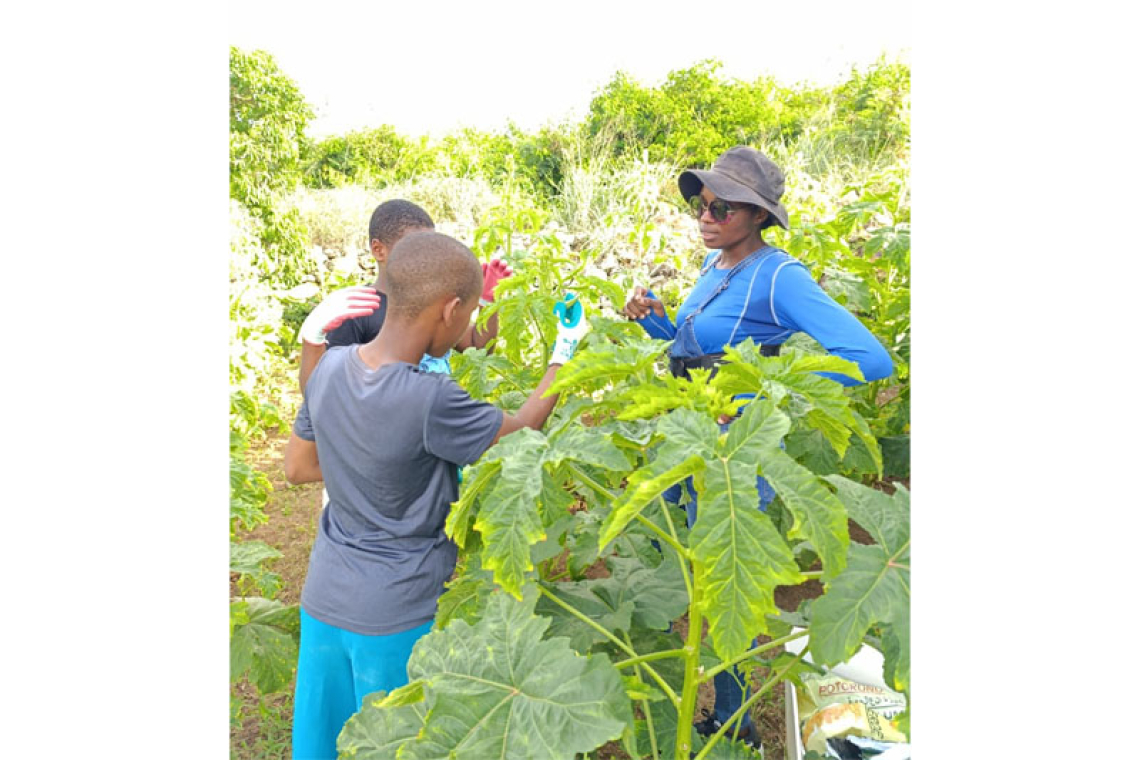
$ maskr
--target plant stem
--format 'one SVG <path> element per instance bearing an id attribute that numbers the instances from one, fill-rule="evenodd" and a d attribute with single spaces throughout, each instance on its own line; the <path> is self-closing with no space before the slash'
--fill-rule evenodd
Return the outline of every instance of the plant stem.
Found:
<path id="1" fill-rule="evenodd" d="M 617 499 L 617 495 L 604 486 L 598 483 L 581 469 L 575 462 L 566 462 L 568 468 L 572 470 L 584 484 L 594 490 L 600 495 L 604 496 L 612 501 Z"/>
<path id="2" fill-rule="evenodd" d="M 679 657 L 686 654 L 686 650 L 683 648 L 679 649 L 666 650 L 643 655 L 614 663 L 614 667 L 619 669 L 638 665 L 646 662 L 673 657 Z"/>
<path id="3" fill-rule="evenodd" d="M 664 516 L 669 528 L 672 537 L 676 545 L 681 545 L 670 513 L 670 508 L 662 496 L 657 497 L 662 507 Z M 687 561 L 681 561 L 680 564 L 688 596 L 691 600 L 693 593 L 693 586 Z M 681 556 L 685 559 L 692 559 L 688 556 L 687 552 Z"/>
<path id="4" fill-rule="evenodd" d="M 702 680 L 708 681 L 720 672 L 726 670 L 747 659 L 753 656 L 768 650 L 805 636 L 809 633 L 806 629 L 766 643 L 750 650 L 736 658 L 722 663 L 708 670 L 705 674 Z"/>
<path id="5" fill-rule="evenodd" d="M 572 615 L 596 630 L 620 649 L 634 658 L 640 657 L 637 652 L 597 623 L 570 605 L 560 599 L 541 584 L 537 585 L 539 592 Z M 675 705 L 679 702 L 675 692 L 653 668 L 643 664 L 646 670 L 654 679 Z"/>
<path id="6" fill-rule="evenodd" d="M 689 551 L 677 541 L 641 514 L 637 514 L 635 517 L 640 523 L 657 535 L 659 539 L 672 547 L 683 559 L 690 560 Z"/>
<path id="7" fill-rule="evenodd" d="M 724 724 L 716 733 L 711 736 L 703 748 L 696 756 L 694 760 L 704 760 L 713 747 L 732 725 L 741 721 L 749 709 L 769 690 L 777 683 L 782 680 L 784 675 L 808 653 L 806 647 L 795 659 L 780 671 L 767 680 Z"/>
<path id="8" fill-rule="evenodd" d="M 697 590 L 694 586 L 694 593 L 690 598 L 688 634 L 685 647 L 685 668 L 684 683 L 678 711 L 678 721 L 676 739 L 676 760 L 685 760 L 690 757 L 692 725 L 698 691 L 700 671 L 700 656 L 703 622 Z"/>
<path id="9" fill-rule="evenodd" d="M 816 579 L 822 577 L 823 573 L 822 569 L 817 571 L 801 571 L 801 575 L 806 579 Z"/>
<path id="10" fill-rule="evenodd" d="M 645 717 L 650 741 L 652 756 L 655 760 L 659 760 L 660 757 L 656 739 L 652 716 L 648 699 L 641 699 L 640 701 Z M 632 649 L 632 641 L 629 636 L 628 632 L 623 632 L 623 636 L 628 646 Z M 638 677 L 641 678 L 641 667 L 639 664 L 636 669 Z M 636 736 L 634 741 L 636 742 Z"/>

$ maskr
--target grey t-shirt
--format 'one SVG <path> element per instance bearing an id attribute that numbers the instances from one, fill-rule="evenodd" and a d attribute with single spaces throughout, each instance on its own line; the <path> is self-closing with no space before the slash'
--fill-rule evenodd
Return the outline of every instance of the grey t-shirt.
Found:
<path id="1" fill-rule="evenodd" d="M 314 442 L 329 497 L 328 509 L 323 510 L 300 603 L 306 612 L 320 621 L 364 635 L 392 634 L 421 625 L 433 619 L 438 598 L 455 567 L 457 549 L 443 532 L 446 516 L 458 493 L 457 466 L 474 463 L 491 444 L 502 423 L 502 410 L 472 398 L 448 376 L 427 372 L 402 361 L 370 370 L 353 346 L 330 348 L 312 373 L 293 428 L 298 437 Z"/>

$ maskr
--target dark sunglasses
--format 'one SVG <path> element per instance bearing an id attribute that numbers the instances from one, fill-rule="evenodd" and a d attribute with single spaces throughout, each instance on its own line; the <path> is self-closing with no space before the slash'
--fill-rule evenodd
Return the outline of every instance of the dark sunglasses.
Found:
<path id="1" fill-rule="evenodd" d="M 725 223 L 733 213 L 734 213 L 742 208 L 722 199 L 716 199 L 711 202 L 706 204 L 703 198 L 699 195 L 695 195 L 690 198 L 689 204 L 694 216 L 699 219 L 707 209 L 716 223 Z"/>

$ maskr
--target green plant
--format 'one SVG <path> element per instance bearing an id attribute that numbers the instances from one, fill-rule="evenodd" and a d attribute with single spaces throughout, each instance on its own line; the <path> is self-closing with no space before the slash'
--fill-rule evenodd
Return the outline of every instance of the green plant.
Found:
<path id="1" fill-rule="evenodd" d="M 519 650 L 497 633 L 510 618 L 514 627 L 548 631 L 549 645 L 563 654 L 605 660 L 624 675 L 625 704 L 615 698 L 612 675 L 574 699 L 598 706 L 589 743 L 620 739 L 634 757 L 718 757 L 721 736 L 703 744 L 691 729 L 698 685 L 731 665 L 761 665 L 773 672 L 742 711 L 803 665 L 794 656 L 772 656 L 778 645 L 807 635 L 815 662 L 830 665 L 852 655 L 876 623 L 892 681 L 907 688 L 906 575 L 905 490 L 884 506 L 885 496 L 839 476 L 821 478 L 779 446 L 791 431 L 811 431 L 840 458 L 858 441 L 880 467 L 876 441 L 841 386 L 816 373 L 859 371 L 844 359 L 793 352 L 764 358 L 751 343 L 729 350 L 729 361 L 712 380 L 698 370 L 691 381 L 658 376 L 662 343 L 629 335 L 623 324 L 596 317 L 588 343 L 560 374 L 551 391 L 572 392 L 544 433 L 527 430 L 506 437 L 464 474 L 463 490 L 448 519 L 447 532 L 465 552 L 461 570 L 440 603 L 439 631 L 424 638 L 412 658 L 410 687 L 378 698 L 346 727 L 341 750 L 354 757 L 415 757 L 450 751 L 460 758 L 503 749 L 521 731 L 558 735 L 560 724 L 528 723 L 505 707 L 515 699 L 553 699 L 545 686 L 528 692 L 512 680 L 484 687 L 489 704 L 503 704 L 504 715 L 477 722 L 480 711 L 453 713 L 467 678 L 496 681 L 476 674 L 454 680 L 464 669 L 509 673 Z M 530 332 L 507 330 L 502 353 L 478 356 L 458 377 L 494 397 L 513 393 L 524 364 L 540 365 Z M 774 606 L 775 587 L 820 578 L 829 590 L 817 603 L 790 619 Z M 700 520 L 687 532 L 679 510 L 662 499 L 664 490 L 691 477 L 700 501 Z M 880 548 L 851 547 L 847 535 L 847 516 L 882 526 Z M 583 747 L 558 742 L 505 751 L 505 757 L 570 758 Z M 769 479 L 780 498 L 767 514 L 757 510 L 757 473 Z M 809 545 L 823 569 L 804 572 L 795 559 L 795 546 Z M 749 393 L 761 393 L 723 433 L 714 420 L 737 411 Z M 683 613 L 689 623 L 685 639 L 666 630 Z M 603 562 L 609 577 L 586 577 L 585 569 Z M 581 296 L 596 305 L 604 291 L 585 287 Z M 751 645 L 758 631 L 775 638 L 768 646 Z M 461 640 L 479 648 L 479 658 L 458 647 Z M 871 567 L 885 580 L 865 585 Z M 702 645 L 701 629 L 707 621 L 710 640 Z M 793 634 L 791 620 L 807 629 Z M 633 720 L 632 701 L 643 718 Z"/>
<path id="2" fill-rule="evenodd" d="M 280 208 L 282 195 L 295 187 L 300 175 L 300 158 L 305 128 L 313 114 L 297 87 L 277 66 L 272 56 L 263 51 L 247 52 L 231 47 L 230 59 L 230 197 L 246 208 L 260 223 L 258 229 L 262 250 L 254 262 L 262 277 L 296 285 L 310 269 L 304 256 L 306 233 L 296 212 Z"/>
<path id="3" fill-rule="evenodd" d="M 230 601 L 230 678 L 232 683 L 246 677 L 260 694 L 272 694 L 287 687 L 294 675 L 299 637 L 299 607 L 260 597 L 240 597 Z"/>

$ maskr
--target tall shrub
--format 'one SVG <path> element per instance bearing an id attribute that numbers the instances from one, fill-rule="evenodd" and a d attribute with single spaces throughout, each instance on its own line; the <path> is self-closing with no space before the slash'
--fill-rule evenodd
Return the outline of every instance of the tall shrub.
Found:
<path id="1" fill-rule="evenodd" d="M 279 68 L 271 55 L 263 51 L 245 52 L 232 46 L 230 57 L 230 195 L 262 223 L 260 238 L 265 254 L 256 262 L 261 275 L 287 285 L 297 285 L 306 270 L 305 249 L 308 237 L 296 212 L 281 210 L 281 196 L 296 187 L 300 174 L 300 160 L 305 128 L 314 115 L 296 85 Z"/>

